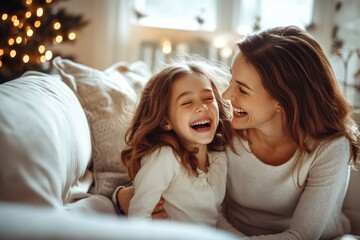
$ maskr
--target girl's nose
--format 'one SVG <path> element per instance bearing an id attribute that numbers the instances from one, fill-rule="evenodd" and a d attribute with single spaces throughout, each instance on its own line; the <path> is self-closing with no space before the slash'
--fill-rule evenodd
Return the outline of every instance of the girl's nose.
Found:
<path id="1" fill-rule="evenodd" d="M 207 105 L 205 104 L 201 104 L 197 106 L 196 112 L 201 112 L 209 110 L 208 109 Z"/>

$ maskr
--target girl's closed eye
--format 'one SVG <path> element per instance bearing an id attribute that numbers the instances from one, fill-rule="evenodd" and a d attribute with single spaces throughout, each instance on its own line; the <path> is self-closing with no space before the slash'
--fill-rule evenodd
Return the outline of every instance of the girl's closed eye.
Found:
<path id="1" fill-rule="evenodd" d="M 205 102 L 210 102 L 214 101 L 215 98 L 213 96 L 210 96 L 205 98 L 204 99 Z"/>
<path id="2" fill-rule="evenodd" d="M 192 104 L 192 101 L 188 100 L 190 101 L 185 101 L 181 103 L 181 106 L 188 106 Z"/>

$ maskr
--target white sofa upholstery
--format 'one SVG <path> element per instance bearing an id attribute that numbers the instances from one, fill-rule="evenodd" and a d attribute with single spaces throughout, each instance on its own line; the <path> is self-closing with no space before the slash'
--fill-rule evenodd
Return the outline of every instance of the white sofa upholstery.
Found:
<path id="1" fill-rule="evenodd" d="M 111 193 L 118 184 L 126 183 L 127 179 L 117 154 L 120 152 L 127 119 L 127 108 L 136 102 L 136 95 L 143 85 L 148 73 L 144 68 L 140 71 L 131 68 L 142 66 L 138 64 L 119 67 L 117 64 L 103 72 L 98 71 L 58 58 L 54 64 L 60 74 L 55 76 L 36 72 L 28 72 L 18 79 L 0 85 L 0 151 L 1 157 L 0 180 L 0 239 L 225 239 L 236 239 L 236 237 L 209 227 L 161 221 L 131 220 L 119 217 L 110 198 Z M 353 172 L 343 209 L 352 221 L 352 234 L 360 236 L 360 176 L 359 172 Z M 100 87 L 102 93 L 97 92 Z"/>
<path id="2" fill-rule="evenodd" d="M 95 180 L 92 165 L 92 147 L 90 128 L 85 114 L 81 105 L 73 91 L 57 77 L 34 72 L 29 72 L 20 78 L 0 85 L 0 149 L 1 157 L 0 180 L 0 239 L 237 239 L 236 237 L 212 228 L 164 221 L 131 220 L 119 217 L 112 202 L 108 196 L 90 192 Z"/>

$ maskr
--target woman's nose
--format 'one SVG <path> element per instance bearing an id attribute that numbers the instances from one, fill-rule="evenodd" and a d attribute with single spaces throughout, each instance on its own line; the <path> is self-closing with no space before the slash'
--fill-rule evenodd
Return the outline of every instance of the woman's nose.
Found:
<path id="1" fill-rule="evenodd" d="M 231 90 L 231 86 L 228 86 L 226 90 L 222 93 L 222 97 L 227 100 L 231 100 L 233 99 L 233 95 Z"/>

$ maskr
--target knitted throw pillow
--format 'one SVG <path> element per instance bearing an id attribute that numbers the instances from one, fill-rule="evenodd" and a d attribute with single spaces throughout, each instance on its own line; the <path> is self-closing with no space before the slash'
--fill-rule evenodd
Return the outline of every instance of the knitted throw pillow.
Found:
<path id="1" fill-rule="evenodd" d="M 62 81 L 66 83 L 74 92 L 77 96 L 85 112 L 90 127 L 92 146 L 92 169 L 94 176 L 94 184 L 90 191 L 91 193 L 100 194 L 110 197 L 117 186 L 126 184 L 129 180 L 126 168 L 122 163 L 120 159 L 120 152 L 125 147 L 124 136 L 132 116 L 133 110 L 137 100 L 137 95 L 138 89 L 134 90 L 130 85 L 131 79 L 120 73 L 116 74 L 109 70 L 105 72 L 94 69 L 69 60 L 58 57 L 53 60 L 53 67 L 57 70 L 61 77 Z M 144 84 L 150 75 L 150 71 L 139 71 L 136 77 L 144 79 Z"/>

